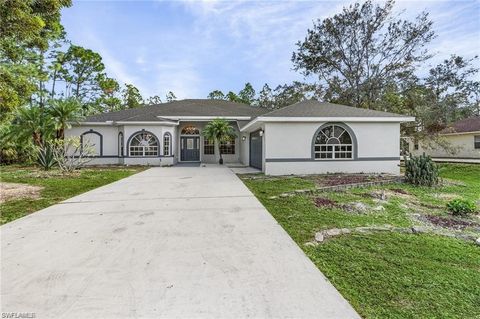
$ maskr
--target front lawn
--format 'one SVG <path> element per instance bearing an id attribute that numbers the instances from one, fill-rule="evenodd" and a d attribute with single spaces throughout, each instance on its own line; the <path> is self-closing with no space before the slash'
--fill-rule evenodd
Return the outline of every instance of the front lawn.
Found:
<path id="1" fill-rule="evenodd" d="M 323 176 L 287 177 L 263 177 L 240 176 L 243 180 L 281 225 L 359 313 L 363 318 L 480 318 L 480 248 L 471 241 L 425 233 L 403 233 L 395 231 L 367 232 L 363 233 L 353 232 L 329 238 L 323 242 L 315 243 L 315 233 L 326 229 L 381 226 L 386 225 L 400 229 L 408 229 L 413 226 L 440 229 L 451 235 L 464 235 L 480 237 L 480 216 L 474 216 L 461 218 L 453 217 L 445 210 L 446 203 L 454 197 L 480 201 L 480 165 L 444 164 L 439 168 L 445 184 L 435 188 L 417 187 L 399 183 L 391 183 L 381 186 L 359 187 L 341 191 L 329 191 L 304 193 L 300 190 L 315 188 Z M 355 210 L 360 206 L 362 211 Z"/>
<path id="2" fill-rule="evenodd" d="M 63 175 L 57 170 L 53 170 L 46 172 L 36 167 L 30 166 L 19 166 L 14 165 L 0 167 L 0 181 L 4 183 L 11 183 L 31 185 L 38 189 L 38 193 L 27 194 L 24 196 L 10 199 L 0 204 L 0 224 L 4 224 L 16 219 L 74 196 L 121 179 L 136 173 L 144 169 L 140 167 L 131 167 L 85 168 L 78 171 L 71 175 Z"/>

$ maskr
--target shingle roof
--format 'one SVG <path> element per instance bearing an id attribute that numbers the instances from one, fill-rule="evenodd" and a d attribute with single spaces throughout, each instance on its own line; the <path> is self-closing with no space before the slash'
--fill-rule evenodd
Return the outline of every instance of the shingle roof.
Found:
<path id="1" fill-rule="evenodd" d="M 220 116 L 249 116 L 253 118 L 267 112 L 267 110 L 260 108 L 250 106 L 245 104 L 222 100 L 202 99 L 188 99 L 147 106 L 137 108 L 99 114 L 86 117 L 85 122 L 125 121 L 164 121 L 169 119 L 163 119 L 158 117 L 193 116 Z"/>
<path id="2" fill-rule="evenodd" d="M 398 114 L 367 109 L 359 108 L 336 104 L 325 102 L 321 102 L 314 100 L 305 100 L 262 115 L 268 117 L 405 117 L 405 115 Z"/>
<path id="3" fill-rule="evenodd" d="M 462 133 L 480 131 L 480 116 L 475 116 L 469 118 L 458 121 L 454 123 L 440 132 L 441 134 L 456 133 Z"/>

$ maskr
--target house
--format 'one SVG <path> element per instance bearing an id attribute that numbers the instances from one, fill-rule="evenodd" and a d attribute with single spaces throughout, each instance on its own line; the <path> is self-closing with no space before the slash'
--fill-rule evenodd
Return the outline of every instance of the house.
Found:
<path id="1" fill-rule="evenodd" d="M 400 123 L 414 120 L 414 118 L 396 114 L 308 100 L 297 103 L 273 111 L 229 101 L 204 99 L 189 99 L 90 116 L 66 131 L 66 136 L 80 136 L 83 142 L 88 141 L 95 146 L 95 157 L 91 164 L 159 165 L 164 166 L 187 162 L 216 163 L 217 155 L 213 142 L 202 137 L 202 129 L 210 121 L 216 118 L 222 118 L 229 121 L 235 129 L 237 136 L 230 141 L 222 142 L 220 147 L 225 163 L 240 163 L 257 168 L 270 175 L 325 173 L 329 172 L 372 173 L 399 173 Z"/>
<path id="2" fill-rule="evenodd" d="M 480 160 L 480 116 L 474 116 L 456 122 L 439 132 L 439 134 L 445 141 L 449 143 L 450 147 L 454 152 L 453 152 L 441 147 L 428 147 L 415 141 L 409 141 L 409 150 L 411 154 L 418 155 L 425 153 L 435 159 L 440 160 Z"/>

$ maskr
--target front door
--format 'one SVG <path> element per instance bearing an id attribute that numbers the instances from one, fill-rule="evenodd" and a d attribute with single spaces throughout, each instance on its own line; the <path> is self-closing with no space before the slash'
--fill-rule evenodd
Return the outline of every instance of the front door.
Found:
<path id="1" fill-rule="evenodd" d="M 197 136 L 187 137 L 183 137 L 182 135 L 181 140 L 181 161 L 200 161 L 200 138 Z"/>

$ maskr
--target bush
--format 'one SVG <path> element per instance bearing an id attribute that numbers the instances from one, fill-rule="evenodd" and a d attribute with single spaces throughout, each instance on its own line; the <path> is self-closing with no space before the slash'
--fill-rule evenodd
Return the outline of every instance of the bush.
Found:
<path id="1" fill-rule="evenodd" d="M 437 166 L 432 160 L 429 156 L 424 154 L 419 156 L 411 156 L 410 159 L 406 160 L 405 165 L 406 166 L 405 177 L 406 181 L 414 185 L 429 186 L 434 186 L 438 184 L 439 180 L 439 174 Z"/>
<path id="2" fill-rule="evenodd" d="M 83 142 L 77 137 L 70 137 L 63 140 L 56 140 L 52 145 L 53 156 L 61 171 L 65 173 L 70 173 L 82 167 L 93 159 L 94 151 L 93 145 L 87 141 Z"/>
<path id="3" fill-rule="evenodd" d="M 467 200 L 463 199 L 454 199 L 447 203 L 447 209 L 454 215 L 465 215 L 473 213 L 476 211 L 476 206 L 474 202 L 472 201 Z"/>
<path id="4" fill-rule="evenodd" d="M 43 146 L 38 148 L 38 156 L 37 161 L 40 166 L 45 170 L 49 170 L 54 166 L 58 163 L 57 162 L 54 156 L 53 150 L 51 145 L 47 143 Z"/>

